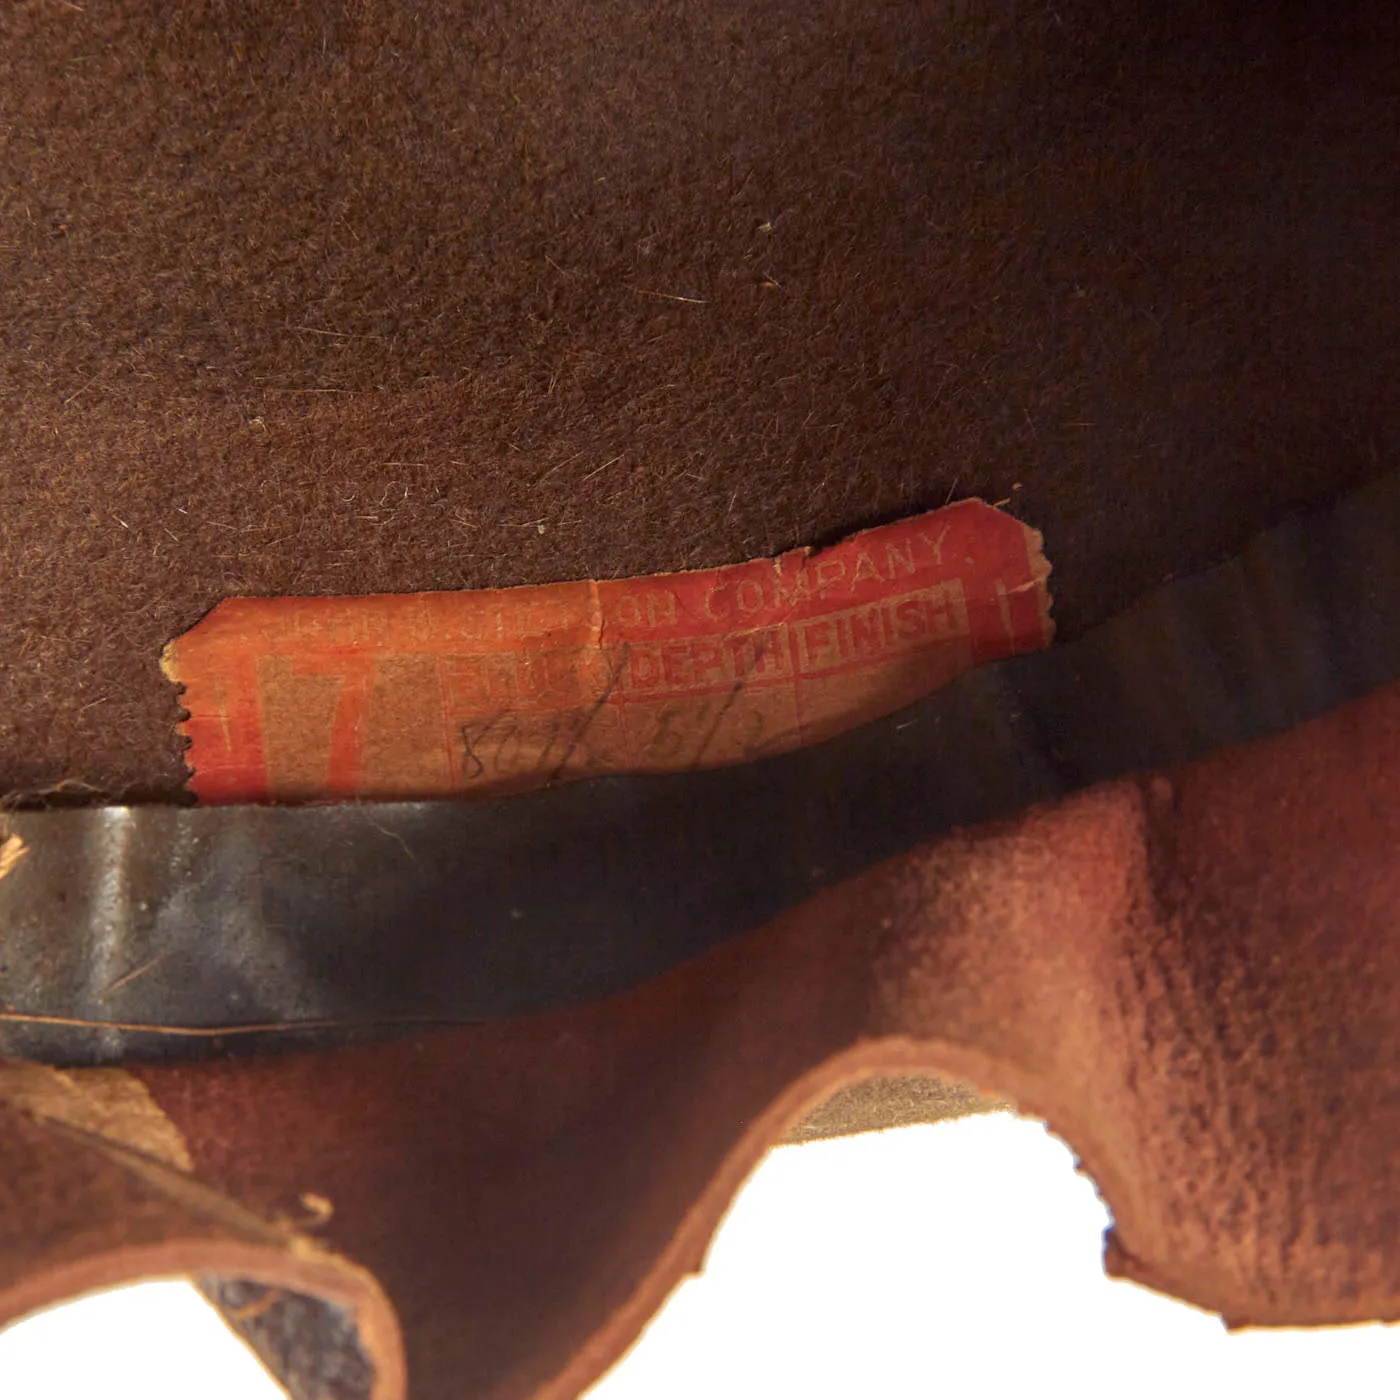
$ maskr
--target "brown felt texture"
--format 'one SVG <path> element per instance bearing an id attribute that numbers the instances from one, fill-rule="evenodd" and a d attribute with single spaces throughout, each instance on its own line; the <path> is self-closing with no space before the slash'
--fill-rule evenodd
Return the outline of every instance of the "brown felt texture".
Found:
<path id="1" fill-rule="evenodd" d="M 979 1094 L 971 1086 L 928 1076 L 891 1075 L 869 1077 L 842 1087 L 813 1109 L 788 1132 L 786 1143 L 803 1143 L 902 1126 L 936 1122 L 1008 1108 L 1008 1103 Z"/>
<path id="2" fill-rule="evenodd" d="M 156 666 L 161 647 L 226 594 L 434 589 L 625 574 L 762 557 L 966 494 L 1003 500 L 1045 534 L 1065 636 L 1166 577 L 1228 552 L 1282 512 L 1395 462 L 1398 404 L 1400 21 L 1390 0 L 1326 7 L 1264 0 L 886 4 L 876 0 L 603 0 L 599 3 L 287 0 L 17 0 L 0 8 L 0 792 L 69 783 L 80 796 L 172 797 L 184 779 L 174 696 Z"/>
<path id="3" fill-rule="evenodd" d="M 1400 1147 L 1400 798 L 1400 685 L 1289 733 L 1178 770 L 1127 779 L 909 853 L 632 992 L 577 1010 L 341 1051 L 133 1071 L 182 1137 L 201 1190 L 259 1222 L 304 1219 L 310 1191 L 331 1205 L 317 1214 L 321 1247 L 370 1270 L 397 1310 L 414 1400 L 539 1400 L 576 1395 L 624 1350 L 685 1271 L 696 1269 L 723 1210 L 763 1152 L 830 1090 L 861 1074 L 948 1071 L 1041 1116 L 1074 1147 L 1114 1213 L 1107 1267 L 1244 1324 L 1314 1324 L 1400 1318 L 1400 1246 L 1393 1183 Z M 0 1280 L 29 1269 L 31 1296 L 48 1288 L 32 1234 L 67 1242 L 93 1205 L 35 1146 L 0 1132 L 0 1178 L 13 1205 L 0 1213 Z M 146 1206 L 117 1202 L 112 1214 L 145 1229 Z M 374 1400 L 399 1395 L 386 1380 Z"/>

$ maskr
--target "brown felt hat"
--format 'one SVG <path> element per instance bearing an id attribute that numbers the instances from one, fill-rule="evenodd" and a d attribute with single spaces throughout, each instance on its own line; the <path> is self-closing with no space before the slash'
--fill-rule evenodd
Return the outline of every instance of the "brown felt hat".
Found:
<path id="1" fill-rule="evenodd" d="M 928 3 L 374 0 L 125 0 L 77 5 L 19 0 L 0 11 L 0 789 L 6 804 L 187 801 L 177 695 L 159 668 L 161 649 L 227 595 L 397 592 L 616 577 L 765 557 L 972 495 L 1001 503 L 1044 535 L 1059 637 L 1070 640 L 1165 581 L 1233 554 L 1263 527 L 1396 467 L 1400 432 L 1400 13 L 1389 3 Z M 908 853 L 627 994 L 571 1010 L 369 1046 L 225 1063 L 0 1074 L 0 1313 L 10 1316 L 100 1282 L 174 1270 L 202 1275 L 299 1397 L 399 1397 L 572 1397 L 612 1362 L 703 1248 L 744 1173 L 782 1136 L 896 1121 L 937 1073 L 1044 1117 L 1072 1143 L 1115 1211 L 1109 1267 L 1248 1324 L 1400 1318 L 1400 1246 L 1389 1178 L 1400 1151 L 1399 692 L 1388 690 L 1279 737 L 1106 787 Z M 873 1074 L 905 1082 L 807 1118 L 834 1090 Z"/>

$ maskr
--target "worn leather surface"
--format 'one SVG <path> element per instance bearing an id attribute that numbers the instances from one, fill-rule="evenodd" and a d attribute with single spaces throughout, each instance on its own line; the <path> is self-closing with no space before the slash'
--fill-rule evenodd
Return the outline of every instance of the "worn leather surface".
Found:
<path id="1" fill-rule="evenodd" d="M 317 1317 L 348 1313 L 357 1320 L 357 1341 L 373 1351 L 380 1394 L 404 1394 L 403 1353 L 398 1321 L 381 1290 L 367 1272 L 324 1248 L 290 1220 L 256 1212 L 197 1180 L 177 1127 L 164 1117 L 137 1081 L 119 1071 L 101 1070 L 69 1075 L 38 1065 L 0 1065 L 0 1319 L 7 1320 L 84 1292 L 129 1279 L 215 1271 L 316 1300 Z"/>
<path id="2" fill-rule="evenodd" d="M 332 1206 L 315 1231 L 323 1249 L 370 1272 L 396 1309 L 415 1398 L 573 1396 L 621 1353 L 682 1274 L 697 1267 L 725 1205 L 762 1153 L 832 1087 L 870 1073 L 939 1071 L 1009 1098 L 1068 1138 L 1114 1212 L 1108 1269 L 1219 1312 L 1232 1324 L 1317 1324 L 1400 1317 L 1400 1256 L 1392 1171 L 1400 1146 L 1400 862 L 1400 688 L 1390 688 L 1293 731 L 1174 770 L 1127 779 L 915 851 L 822 894 L 754 932 L 633 992 L 577 1010 L 377 1045 L 264 1060 L 140 1068 L 134 1073 L 182 1137 L 199 1187 L 247 1220 L 299 1220 L 308 1192 Z M 0 1147 L 7 1193 L 4 1296 L 30 1304 L 70 1288 L 75 1258 L 91 1280 L 133 1275 L 145 1261 L 124 1251 L 133 1232 L 207 1271 L 221 1268 L 207 1204 L 182 1200 L 180 1216 L 152 1215 L 123 1166 L 102 1160 L 103 1191 L 61 1187 L 90 1160 L 30 1109 Z M 256 1277 L 290 1283 L 276 1261 L 260 1256 Z M 391 1368 L 380 1371 L 375 1396 L 398 1395 Z"/>

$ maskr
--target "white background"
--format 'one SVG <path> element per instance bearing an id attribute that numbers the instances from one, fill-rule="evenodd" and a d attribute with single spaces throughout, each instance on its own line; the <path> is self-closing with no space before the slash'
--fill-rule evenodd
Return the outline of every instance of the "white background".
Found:
<path id="1" fill-rule="evenodd" d="M 1065 1147 L 1036 1123 L 1000 1114 L 775 1150 L 748 1184 L 716 1239 L 703 1278 L 683 1284 L 631 1354 L 589 1394 L 589 1400 L 914 1400 L 924 1397 L 1073 1395 L 1078 1400 L 1340 1397 L 1400 1397 L 1400 1326 L 1226 1334 L 1217 1319 L 1127 1284 L 1105 1280 L 1099 1260 L 1107 1214 Z M 10 1400 L 283 1400 L 283 1394 L 187 1284 L 167 1282 L 114 1291 L 28 1319 L 0 1335 L 0 1394 Z"/>

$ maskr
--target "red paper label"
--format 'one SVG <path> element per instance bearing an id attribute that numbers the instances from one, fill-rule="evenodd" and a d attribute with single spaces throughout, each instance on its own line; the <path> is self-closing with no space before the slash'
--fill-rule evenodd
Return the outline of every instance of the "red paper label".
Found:
<path id="1" fill-rule="evenodd" d="M 1045 646 L 1052 636 L 1046 566 L 1037 533 L 982 502 L 970 501 L 859 534 L 833 547 L 715 569 L 616 581 L 591 581 L 461 593 L 228 600 L 165 650 L 165 673 L 184 686 L 193 791 L 207 802 L 436 797 L 502 793 L 609 771 L 667 771 L 737 762 L 814 742 L 901 707 L 980 663 Z"/>

